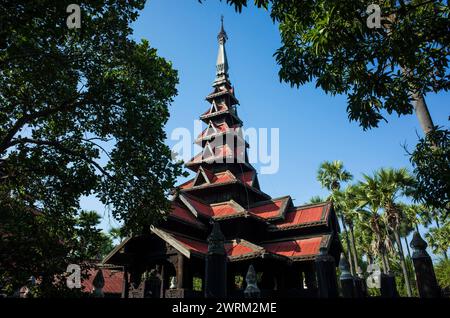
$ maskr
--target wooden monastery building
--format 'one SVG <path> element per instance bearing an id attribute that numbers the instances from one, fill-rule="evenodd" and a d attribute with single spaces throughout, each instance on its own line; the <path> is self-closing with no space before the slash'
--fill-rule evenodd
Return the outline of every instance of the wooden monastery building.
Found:
<path id="1" fill-rule="evenodd" d="M 228 75 L 228 64 L 225 46 L 228 37 L 222 25 L 218 38 L 219 48 L 213 90 L 205 99 L 211 105 L 199 118 L 208 126 L 195 141 L 204 150 L 185 164 L 195 175 L 192 179 L 179 186 L 172 200 L 172 210 L 166 221 L 150 228 L 149 234 L 127 238 L 106 257 L 102 263 L 123 266 L 125 271 L 123 297 L 203 297 L 205 288 L 205 260 L 213 242 L 208 242 L 208 237 L 214 228 L 223 234 L 226 263 L 226 297 L 239 297 L 243 295 L 246 274 L 251 264 L 255 270 L 262 295 L 298 296 L 315 297 L 317 290 L 315 259 L 320 251 L 338 260 L 342 250 L 338 237 L 339 227 L 332 204 L 328 202 L 301 206 L 295 206 L 290 196 L 272 198 L 260 188 L 256 170 L 249 162 L 247 153 L 248 143 L 244 140 L 242 129 L 243 123 L 237 112 L 238 101 Z"/>

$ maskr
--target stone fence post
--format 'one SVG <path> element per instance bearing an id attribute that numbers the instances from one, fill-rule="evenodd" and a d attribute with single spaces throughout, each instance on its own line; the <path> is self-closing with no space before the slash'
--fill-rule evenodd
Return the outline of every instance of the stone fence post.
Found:
<path id="1" fill-rule="evenodd" d="M 353 298 L 354 296 L 354 279 L 350 272 L 349 265 L 349 264 L 344 254 L 345 253 L 341 253 L 340 261 L 339 263 L 339 267 L 341 271 L 340 279 L 341 287 L 342 297 L 347 298 Z"/>
<path id="2" fill-rule="evenodd" d="M 413 250 L 412 258 L 414 266 L 416 277 L 417 285 L 420 298 L 437 298 L 441 296 L 441 292 L 435 275 L 433 264 L 431 258 L 427 252 L 426 249 L 428 245 L 422 238 L 419 233 L 420 232 L 415 232 L 413 236 L 412 240 L 410 244 Z"/>

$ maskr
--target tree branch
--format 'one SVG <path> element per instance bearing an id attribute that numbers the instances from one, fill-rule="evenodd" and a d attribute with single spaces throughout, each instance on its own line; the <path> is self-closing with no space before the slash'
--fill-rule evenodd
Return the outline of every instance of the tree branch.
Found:
<path id="1" fill-rule="evenodd" d="M 74 151 L 65 147 L 58 142 L 54 141 L 39 140 L 28 138 L 20 138 L 22 139 L 17 139 L 9 143 L 9 147 L 20 144 L 33 144 L 43 146 L 49 146 L 54 148 L 60 151 L 73 156 L 78 157 L 84 160 L 99 170 L 106 177 L 110 178 L 111 176 L 103 167 L 93 160 L 89 158 L 84 154 Z"/>
<path id="2" fill-rule="evenodd" d="M 29 114 L 25 115 L 18 119 L 7 133 L 2 139 L 0 143 L 0 154 L 2 153 L 10 147 L 11 147 L 11 141 L 17 133 L 23 127 L 28 123 L 36 119 L 43 117 L 47 117 L 52 115 L 60 111 L 63 111 L 75 108 L 81 104 L 81 102 L 74 102 L 69 103 L 65 103 L 57 107 L 43 110 Z"/>

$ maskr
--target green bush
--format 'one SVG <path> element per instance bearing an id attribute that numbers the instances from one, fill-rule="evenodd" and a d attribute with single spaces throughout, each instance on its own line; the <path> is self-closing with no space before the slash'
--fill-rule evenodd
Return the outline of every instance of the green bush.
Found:
<path id="1" fill-rule="evenodd" d="M 435 271 L 436 277 L 441 288 L 443 289 L 450 290 L 450 260 L 446 259 L 441 259 L 435 266 Z"/>

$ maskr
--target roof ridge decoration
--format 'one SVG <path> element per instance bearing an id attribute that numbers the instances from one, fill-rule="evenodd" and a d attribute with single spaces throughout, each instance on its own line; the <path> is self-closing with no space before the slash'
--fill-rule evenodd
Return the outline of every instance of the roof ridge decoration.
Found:
<path id="1" fill-rule="evenodd" d="M 202 155 L 201 161 L 205 160 L 212 157 L 214 158 L 215 156 L 215 151 L 213 150 L 209 141 L 207 141 L 203 150 Z M 206 155 L 207 151 L 209 152 L 209 155 Z"/>
<path id="2" fill-rule="evenodd" d="M 212 177 L 211 179 L 210 177 L 203 167 L 200 166 L 196 176 L 193 183 L 192 187 L 194 187 L 202 185 L 206 183 L 206 184 L 210 184 L 214 181 Z M 203 180 L 200 179 L 200 177 L 203 177 Z"/>
<path id="3" fill-rule="evenodd" d="M 282 196 L 284 197 L 275 198 L 259 202 L 249 207 L 249 213 L 260 217 L 266 220 L 271 221 L 280 219 L 284 219 L 288 207 L 292 204 L 292 200 L 290 196 Z M 272 206 L 273 209 L 268 211 L 263 208 L 267 206 Z M 281 201 L 278 207 L 277 203 L 278 201 Z"/>

